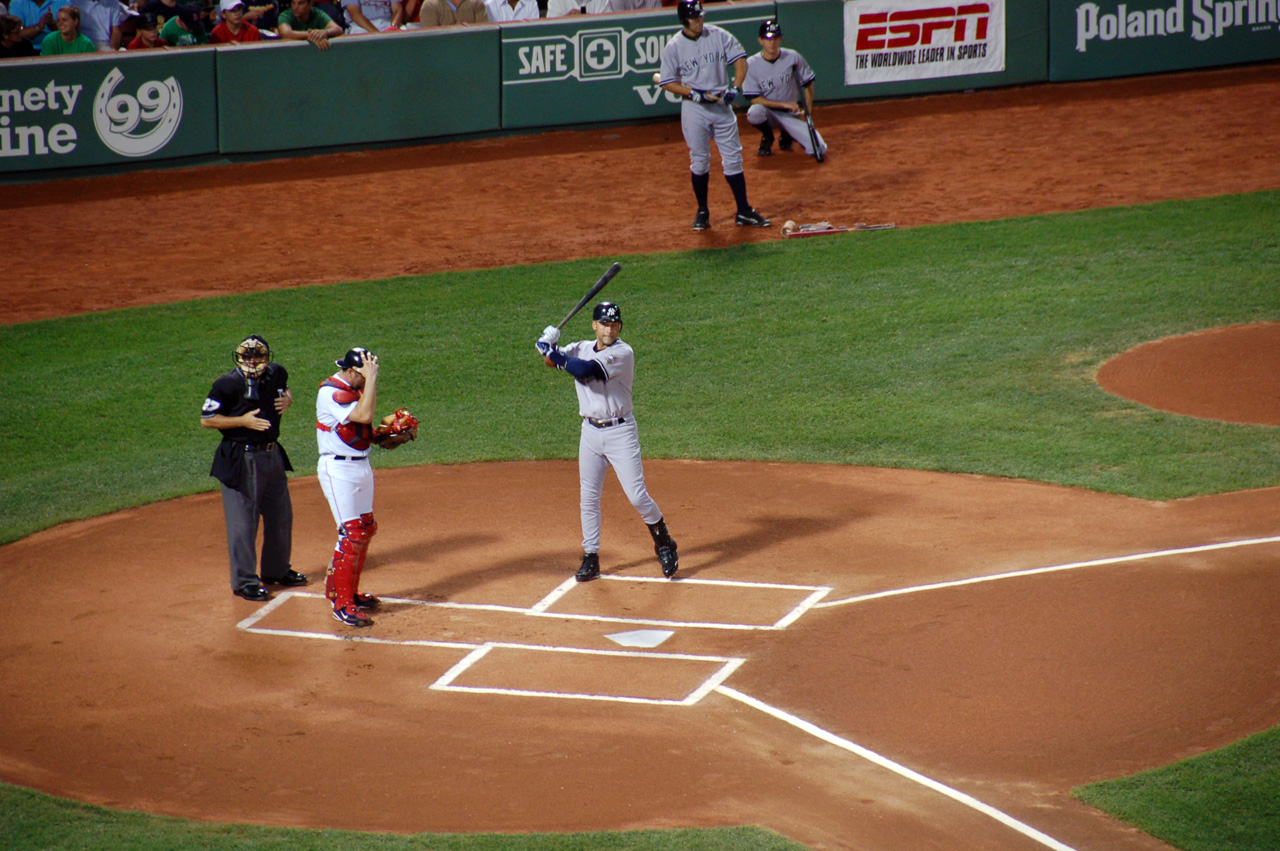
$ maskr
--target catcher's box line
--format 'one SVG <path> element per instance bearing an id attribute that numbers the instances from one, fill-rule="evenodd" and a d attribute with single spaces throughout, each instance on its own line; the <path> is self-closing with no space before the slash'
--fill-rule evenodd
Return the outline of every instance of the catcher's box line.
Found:
<path id="1" fill-rule="evenodd" d="M 1190 554 L 1272 543 L 1280 543 L 1280 536 L 1247 539 L 1112 557 L 962 579 L 889 590 L 843 599 L 816 603 L 814 608 L 825 608 L 926 591 L 970 585 L 1005 579 L 1072 570 L 1081 568 L 1110 565 L 1178 555 Z"/>
<path id="2" fill-rule="evenodd" d="M 759 710 L 835 746 L 854 754 L 911 781 L 930 789 L 995 820 L 1054 851 L 1075 851 L 1075 849 L 967 794 L 950 787 L 857 744 L 834 734 L 796 716 L 765 703 L 733 688 L 722 685 L 714 689 L 719 693 Z"/>

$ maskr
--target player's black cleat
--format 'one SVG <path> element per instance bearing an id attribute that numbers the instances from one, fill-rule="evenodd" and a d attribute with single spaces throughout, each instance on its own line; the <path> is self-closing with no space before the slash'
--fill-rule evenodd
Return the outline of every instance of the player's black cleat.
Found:
<path id="1" fill-rule="evenodd" d="M 673 576 L 678 570 L 678 554 L 675 540 L 669 539 L 667 544 L 660 546 L 657 550 L 657 557 L 662 569 L 663 576 L 669 578 Z"/>
<path id="2" fill-rule="evenodd" d="M 693 230 L 698 231 L 707 230 L 710 226 L 708 210 L 698 210 L 692 225 Z"/>
<path id="3" fill-rule="evenodd" d="M 585 553 L 580 566 L 576 573 L 575 577 L 578 582 L 586 582 L 597 578 L 600 574 L 599 562 L 597 553 Z"/>
<path id="4" fill-rule="evenodd" d="M 767 128 L 762 134 L 762 140 L 757 151 L 757 156 L 764 157 L 772 156 L 772 148 L 775 137 L 771 128 Z"/>
<path id="5" fill-rule="evenodd" d="M 739 226 L 766 227 L 771 226 L 771 221 L 765 218 L 753 208 L 748 208 L 747 210 L 738 212 L 735 216 L 735 224 Z"/>
<path id="6" fill-rule="evenodd" d="M 358 593 L 353 594 L 353 601 L 356 607 L 362 611 L 368 611 L 376 609 L 381 605 L 380 599 L 372 595 Z"/>
<path id="7" fill-rule="evenodd" d="M 778 143 L 779 150 L 785 152 L 791 152 L 793 140 L 785 130 L 780 131 Z"/>

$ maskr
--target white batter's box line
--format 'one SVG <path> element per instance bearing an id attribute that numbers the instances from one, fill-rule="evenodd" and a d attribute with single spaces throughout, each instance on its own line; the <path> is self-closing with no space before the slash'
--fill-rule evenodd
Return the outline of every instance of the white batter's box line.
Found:
<path id="1" fill-rule="evenodd" d="M 1015 578 L 1059 572 L 1091 567 L 1104 566 L 1181 555 L 1200 553 L 1273 543 L 1280 543 L 1280 536 L 1249 539 L 1103 558 L 1003 573 L 927 584 L 878 592 L 837 600 L 815 603 L 814 608 L 826 608 L 927 591 L 958 587 Z"/>
<path id="2" fill-rule="evenodd" d="M 942 783 L 790 713 L 772 706 L 735 689 L 723 685 L 716 688 L 717 692 L 778 719 L 821 740 L 858 756 L 878 766 L 940 794 L 993 819 L 1053 851 L 1075 851 L 1075 849 L 991 806 L 967 794 Z"/>
<path id="3" fill-rule="evenodd" d="M 288 636 L 314 639 L 359 642 L 374 644 L 433 647 L 457 650 L 472 650 L 482 645 L 474 643 L 440 641 L 425 639 L 387 639 L 364 635 L 352 635 L 261 627 L 255 625 L 274 610 L 283 605 L 287 600 L 297 597 L 303 597 L 324 599 L 324 595 L 312 592 L 287 591 L 281 593 L 251 616 L 237 623 L 237 628 L 255 634 Z M 387 600 L 393 598 L 381 598 Z"/>
<path id="4" fill-rule="evenodd" d="M 429 686 L 431 690 L 527 697 L 541 697 L 576 700 L 588 700 L 673 706 L 693 706 L 718 687 L 745 662 L 744 658 L 631 651 L 599 650 L 534 645 L 500 642 L 489 642 L 472 651 Z M 654 698 L 586 693 L 558 692 L 510 688 L 462 686 L 453 684 L 455 680 L 495 649 L 509 649 L 597 656 L 638 658 L 649 661 L 664 660 L 722 663 L 717 670 L 683 698 Z"/>

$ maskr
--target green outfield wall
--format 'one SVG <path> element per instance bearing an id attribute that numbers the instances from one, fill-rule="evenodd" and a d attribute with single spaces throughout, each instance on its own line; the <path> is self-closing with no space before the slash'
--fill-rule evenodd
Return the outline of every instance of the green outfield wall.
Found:
<path id="1" fill-rule="evenodd" d="M 653 83 L 663 47 L 680 29 L 672 6 L 656 11 L 338 38 L 326 52 L 305 43 L 277 43 L 0 61 L 0 180 L 44 180 L 74 169 L 125 169 L 169 162 L 365 146 L 552 127 L 636 121 L 678 115 L 680 103 Z M 769 0 L 707 4 L 707 20 L 730 31 L 752 55 L 760 21 L 776 15 L 783 27 L 784 45 L 801 51 L 817 74 L 815 93 L 818 101 L 847 101 L 1043 82 L 1093 79 L 1280 59 L 1280 0 L 968 0 L 945 6 L 933 0 Z"/>

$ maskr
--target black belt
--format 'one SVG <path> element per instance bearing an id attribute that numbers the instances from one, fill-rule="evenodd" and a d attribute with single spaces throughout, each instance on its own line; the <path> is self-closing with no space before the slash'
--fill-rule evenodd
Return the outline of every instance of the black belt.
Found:
<path id="1" fill-rule="evenodd" d="M 335 460 L 342 461 L 352 461 L 367 460 L 367 456 L 347 456 L 335 455 L 331 457 Z"/>
<path id="2" fill-rule="evenodd" d="M 625 423 L 626 417 L 619 417 L 611 419 L 598 419 L 586 417 L 586 421 L 595 428 L 601 429 Z"/>
<path id="3" fill-rule="evenodd" d="M 274 442 L 267 442 L 269 443 L 257 444 L 243 444 L 246 452 L 256 452 L 271 451 L 275 449 L 277 444 Z"/>

